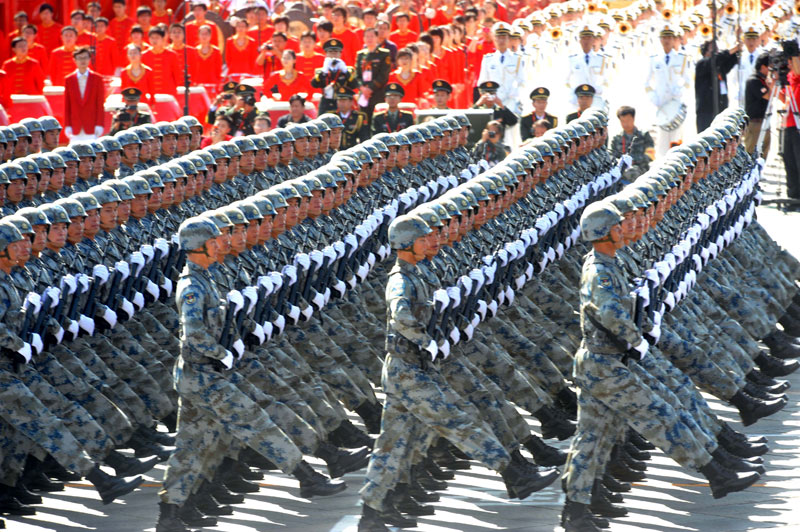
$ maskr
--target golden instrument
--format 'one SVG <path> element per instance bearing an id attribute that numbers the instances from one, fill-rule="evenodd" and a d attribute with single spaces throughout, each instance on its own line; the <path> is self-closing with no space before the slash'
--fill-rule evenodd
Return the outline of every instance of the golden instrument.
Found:
<path id="1" fill-rule="evenodd" d="M 671 10 L 667 9 L 664 9 L 662 13 L 663 18 L 668 21 L 672 19 L 674 15 L 674 14 Z"/>
<path id="2" fill-rule="evenodd" d="M 621 35 L 625 35 L 629 33 L 632 29 L 632 28 L 629 23 L 624 22 L 622 22 L 618 24 L 618 31 Z"/>
<path id="3" fill-rule="evenodd" d="M 589 13 L 593 13 L 597 12 L 598 8 L 596 4 L 592 3 L 591 3 L 587 5 L 587 10 Z"/>
<path id="4" fill-rule="evenodd" d="M 704 37 L 708 37 L 712 35 L 713 30 L 712 30 L 711 26 L 708 25 L 704 23 L 699 26 L 698 30 L 700 34 Z"/>
<path id="5" fill-rule="evenodd" d="M 736 11 L 736 9 L 733 3 L 729 3 L 725 5 L 724 10 L 725 14 L 730 15 L 734 15 Z"/>
<path id="6" fill-rule="evenodd" d="M 550 31 L 550 35 L 552 39 L 556 40 L 560 39 L 562 35 L 562 31 L 558 28 L 552 28 Z"/>

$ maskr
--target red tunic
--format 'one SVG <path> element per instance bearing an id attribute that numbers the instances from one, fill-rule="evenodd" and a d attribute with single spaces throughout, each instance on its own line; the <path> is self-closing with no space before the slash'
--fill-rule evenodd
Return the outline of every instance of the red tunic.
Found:
<path id="1" fill-rule="evenodd" d="M 311 94 L 310 77 L 309 77 L 298 72 L 293 80 L 289 83 L 281 77 L 285 72 L 283 70 L 274 72 L 268 77 L 263 86 L 262 92 L 267 95 L 271 95 L 276 87 L 281 96 L 281 100 L 287 101 L 293 94 L 302 93 Z"/>
<path id="2" fill-rule="evenodd" d="M 113 76 L 116 69 L 123 66 L 121 56 L 118 45 L 115 39 L 107 35 L 97 39 L 94 70 L 99 74 L 103 76 Z"/>
<path id="3" fill-rule="evenodd" d="M 314 53 L 309 57 L 299 54 L 298 54 L 296 59 L 295 68 L 297 71 L 310 77 L 312 77 L 316 69 L 322 68 L 325 58 L 324 54 Z"/>
<path id="4" fill-rule="evenodd" d="M 11 89 L 6 86 L 7 80 L 7 75 L 4 70 L 0 69 L 0 106 L 1 106 L 7 109 L 10 107 L 11 103 L 11 96 L 10 98 Z"/>
<path id="5" fill-rule="evenodd" d="M 107 34 L 116 40 L 120 52 L 129 41 L 131 28 L 135 25 L 135 21 L 129 17 L 117 18 L 110 19 L 108 27 Z"/>
<path id="6" fill-rule="evenodd" d="M 238 44 L 236 36 L 232 36 L 226 40 L 224 57 L 230 75 L 237 74 L 256 74 L 260 68 L 256 64 L 256 59 L 258 55 L 258 47 L 257 43 L 254 39 L 247 37 L 243 45 Z"/>
<path id="7" fill-rule="evenodd" d="M 62 46 L 52 51 L 50 58 L 48 71 L 52 85 L 59 86 L 63 86 L 65 77 L 71 73 L 76 69 L 75 63 L 72 56 L 74 49 L 67 50 Z"/>
<path id="8" fill-rule="evenodd" d="M 425 17 L 409 11 L 409 23 L 408 30 L 416 32 L 418 34 L 423 31 L 427 30 L 430 26 L 429 20 Z M 397 31 L 398 27 L 396 21 L 397 14 L 393 14 L 391 22 L 391 32 Z"/>
<path id="9" fill-rule="evenodd" d="M 434 26 L 446 25 L 450 24 L 457 15 L 463 15 L 463 10 L 460 8 L 456 8 L 453 16 L 448 15 L 446 10 L 446 6 L 443 6 L 436 10 L 435 15 L 430 24 Z"/>
<path id="10" fill-rule="evenodd" d="M 269 41 L 272 36 L 274 32 L 274 27 L 270 25 L 266 25 L 262 27 L 259 35 L 259 29 L 257 25 L 250 27 L 247 33 L 249 37 L 256 41 L 257 44 L 263 44 Z"/>
<path id="11" fill-rule="evenodd" d="M 355 64 L 355 57 L 357 52 L 363 47 L 356 34 L 351 30 L 346 28 L 337 33 L 335 29 L 332 33 L 332 37 L 341 40 L 343 45 L 342 58 L 347 65 L 352 66 Z"/>
<path id="12" fill-rule="evenodd" d="M 195 48 L 196 52 L 196 62 L 195 66 L 192 70 L 192 84 L 210 84 L 217 85 L 221 82 L 222 59 L 222 55 L 220 51 L 217 47 L 212 46 L 210 52 L 204 55 L 200 50 L 200 46 Z"/>
<path id="13" fill-rule="evenodd" d="M 28 56 L 38 61 L 42 65 L 47 63 L 47 57 L 48 53 L 44 46 L 38 43 L 34 42 L 33 46 L 29 46 Z"/>
<path id="14" fill-rule="evenodd" d="M 153 79 L 154 73 L 148 66 L 142 65 L 143 71 L 138 77 L 133 77 L 130 72 L 131 66 L 129 65 L 122 70 L 120 75 L 121 83 L 121 89 L 123 90 L 127 88 L 134 87 L 142 91 L 143 95 L 142 100 L 150 103 L 154 103 L 154 95 L 157 91 L 155 89 Z"/>
<path id="15" fill-rule="evenodd" d="M 93 46 L 96 40 L 96 36 L 93 32 L 85 31 L 87 32 L 80 33 L 77 38 L 76 43 L 76 47 L 88 47 Z"/>
<path id="16" fill-rule="evenodd" d="M 54 22 L 47 26 L 40 24 L 37 27 L 37 33 L 36 40 L 49 52 L 61 46 L 61 35 L 60 33 L 63 26 L 58 23 Z"/>
<path id="17" fill-rule="evenodd" d="M 424 94 L 430 87 L 423 86 L 424 78 L 422 73 L 418 71 L 412 71 L 412 75 L 410 79 L 404 80 L 399 76 L 400 70 L 399 68 L 390 74 L 389 79 L 389 83 L 398 83 L 403 86 L 405 93 L 402 101 L 416 104 L 418 99 L 422 98 Z"/>
<path id="18" fill-rule="evenodd" d="M 218 47 L 220 46 L 219 39 L 219 31 L 215 23 L 209 20 L 206 20 L 200 25 L 196 19 L 186 22 L 185 28 L 186 30 L 185 41 L 188 46 L 195 46 L 199 44 L 198 33 L 199 27 L 203 25 L 208 25 L 211 29 L 211 44 Z"/>
<path id="19" fill-rule="evenodd" d="M 177 86 L 182 84 L 182 72 L 177 54 L 174 51 L 167 49 L 157 52 L 153 49 L 149 49 L 142 54 L 142 63 L 151 68 L 153 72 L 153 87 L 156 93 L 177 96 Z"/>
<path id="20" fill-rule="evenodd" d="M 404 33 L 398 30 L 390 34 L 390 40 L 398 46 L 398 50 L 403 48 L 407 46 L 408 44 L 416 42 L 419 36 L 418 33 L 408 30 Z"/>
<path id="21" fill-rule="evenodd" d="M 188 70 L 190 74 L 197 69 L 197 50 L 192 47 L 187 47 L 184 45 L 178 47 L 173 43 L 167 48 L 177 54 L 180 83 L 181 87 L 183 84 L 183 80 L 184 64 L 188 65 Z M 184 62 L 184 49 L 186 52 L 186 61 Z M 194 84 L 194 80 L 192 79 L 192 83 Z"/>
<path id="22" fill-rule="evenodd" d="M 154 10 L 151 17 L 151 25 L 165 24 L 167 26 L 169 26 L 173 18 L 173 14 L 172 10 L 168 9 L 162 13 L 156 13 Z"/>
<path id="23" fill-rule="evenodd" d="M 8 95 L 15 94 L 27 94 L 40 95 L 43 93 L 44 81 L 44 73 L 38 61 L 27 56 L 23 61 L 19 62 L 16 58 L 8 59 L 3 63 L 2 68 L 6 73 L 4 93 L 6 91 Z"/>

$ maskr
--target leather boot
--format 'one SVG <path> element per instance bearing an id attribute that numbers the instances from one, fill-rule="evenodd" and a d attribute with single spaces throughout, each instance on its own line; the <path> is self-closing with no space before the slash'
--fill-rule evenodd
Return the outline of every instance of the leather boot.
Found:
<path id="1" fill-rule="evenodd" d="M 433 491 L 429 492 L 424 489 L 412 475 L 408 487 L 409 493 L 418 503 L 425 503 L 438 502 L 440 498 L 439 494 Z"/>
<path id="2" fill-rule="evenodd" d="M 441 440 L 450 453 L 452 455 L 458 459 L 467 461 L 471 460 L 471 457 L 461 450 L 451 442 L 442 438 Z"/>
<path id="3" fill-rule="evenodd" d="M 19 516 L 34 515 L 36 514 L 36 509 L 20 502 L 12 493 L 12 488 L 5 485 L 0 485 L 0 513 Z"/>
<path id="4" fill-rule="evenodd" d="M 760 386 L 770 393 L 777 394 L 783 393 L 791 387 L 790 382 L 783 380 L 777 380 L 762 373 L 758 369 L 754 369 L 747 374 L 745 376 L 748 381 Z"/>
<path id="5" fill-rule="evenodd" d="M 364 504 L 362 507 L 362 514 L 358 526 L 358 532 L 389 532 L 389 530 L 384 523 L 380 516 L 378 511 Z"/>
<path id="6" fill-rule="evenodd" d="M 359 470 L 367 466 L 370 455 L 370 450 L 365 447 L 351 451 L 339 449 L 326 442 L 321 442 L 316 451 L 315 456 L 322 459 L 326 462 L 328 469 L 331 478 L 338 478 L 347 473 Z"/>
<path id="7" fill-rule="evenodd" d="M 103 504 L 108 504 L 112 502 L 117 498 L 127 494 L 135 490 L 144 480 L 141 476 L 137 476 L 129 481 L 121 478 L 113 477 L 102 471 L 96 464 L 94 468 L 90 473 L 86 475 L 86 479 L 92 483 L 100 496 Z"/>
<path id="8" fill-rule="evenodd" d="M 345 490 L 347 486 L 344 481 L 336 480 L 332 480 L 317 472 L 305 461 L 301 461 L 291 474 L 300 481 L 300 496 L 304 498 L 309 498 L 313 496 L 326 496 L 335 494 Z"/>
<path id="9" fill-rule="evenodd" d="M 613 518 L 623 517 L 627 515 L 627 511 L 624 507 L 613 504 L 606 496 L 604 491 L 599 487 L 603 485 L 600 481 L 596 480 L 592 490 L 591 501 L 588 509 L 593 513 L 601 516 Z"/>
<path id="10" fill-rule="evenodd" d="M 542 438 L 547 439 L 556 438 L 561 441 L 570 437 L 574 434 L 576 428 L 576 424 L 568 418 L 568 413 L 554 407 L 545 406 L 534 412 L 534 416 L 541 422 Z"/>
<path id="11" fill-rule="evenodd" d="M 42 504 L 42 497 L 38 494 L 29 491 L 20 478 L 14 487 L 9 488 L 9 492 L 21 503 L 27 505 L 38 504 Z"/>
<path id="12" fill-rule="evenodd" d="M 55 460 L 49 453 L 43 462 L 43 472 L 49 477 L 64 482 L 74 482 L 79 481 L 82 479 L 81 475 L 75 472 L 68 471 Z"/>
<path id="13" fill-rule="evenodd" d="M 766 337 L 762 338 L 762 342 L 768 347 L 772 356 L 782 359 L 790 359 L 800 357 L 800 349 L 790 341 L 788 335 L 786 335 L 781 331 L 776 330 Z"/>
<path id="14" fill-rule="evenodd" d="M 375 440 L 362 431 L 346 418 L 336 429 L 329 433 L 329 442 L 337 447 L 355 449 L 365 447 L 372 449 L 374 446 Z"/>
<path id="15" fill-rule="evenodd" d="M 627 439 L 640 450 L 645 451 L 655 450 L 656 447 L 648 441 L 635 431 L 630 428 L 627 432 Z"/>
<path id="16" fill-rule="evenodd" d="M 548 445 L 539 437 L 532 435 L 522 443 L 532 455 L 537 465 L 544 466 L 559 466 L 565 464 L 567 457 L 566 453 Z"/>
<path id="17" fill-rule="evenodd" d="M 775 394 L 771 393 L 763 387 L 760 386 L 749 381 L 748 380 L 745 384 L 744 390 L 747 394 L 762 400 L 767 401 L 772 401 L 780 399 L 786 399 L 786 396 L 783 394 Z"/>
<path id="18" fill-rule="evenodd" d="M 189 529 L 188 529 L 178 515 L 179 509 L 178 505 L 161 502 L 159 504 L 159 516 L 156 528 L 156 532 L 193 532 Z"/>
<path id="19" fill-rule="evenodd" d="M 105 458 L 105 464 L 115 469 L 116 477 L 126 477 L 133 476 L 145 473 L 154 468 L 159 461 L 157 457 L 152 457 L 145 460 L 139 460 L 135 458 L 125 456 L 113 449 Z"/>
<path id="20" fill-rule="evenodd" d="M 603 477 L 602 481 L 604 486 L 608 488 L 610 491 L 618 493 L 629 492 L 632 488 L 630 483 L 616 479 L 614 476 L 607 472 L 606 472 Z"/>
<path id="21" fill-rule="evenodd" d="M 451 480 L 455 478 L 455 474 L 451 471 L 446 471 L 440 468 L 433 459 L 429 456 L 425 458 L 424 463 L 425 468 L 428 472 L 434 479 L 442 481 Z"/>
<path id="22" fill-rule="evenodd" d="M 383 503 L 383 508 L 378 513 L 380 520 L 385 524 L 400 528 L 413 528 L 417 526 L 417 521 L 413 518 L 402 515 L 394 506 L 392 502 L 393 496 L 393 491 L 390 491 Z"/>
<path id="23" fill-rule="evenodd" d="M 763 465 L 756 463 L 749 462 L 739 457 L 732 455 L 725 450 L 721 445 L 711 455 L 725 468 L 735 472 L 755 472 L 762 476 L 766 471 Z"/>
<path id="24" fill-rule="evenodd" d="M 382 405 L 379 403 L 373 403 L 366 401 L 355 409 L 356 412 L 362 419 L 368 432 L 372 434 L 376 434 L 380 433 L 382 412 Z"/>
<path id="25" fill-rule="evenodd" d="M 168 433 L 175 433 L 177 429 L 177 410 L 165 417 L 161 420 L 167 429 Z"/>
<path id="26" fill-rule="evenodd" d="M 742 390 L 739 390 L 734 396 L 729 399 L 729 402 L 738 409 L 744 426 L 748 426 L 753 424 L 761 418 L 766 417 L 779 411 L 786 405 L 786 400 L 783 399 L 769 402 L 750 396 Z"/>
<path id="27" fill-rule="evenodd" d="M 65 488 L 63 483 L 58 481 L 54 481 L 48 478 L 43 472 L 43 463 L 32 455 L 28 455 L 24 469 L 21 478 L 22 481 L 29 490 L 35 491 L 52 492 L 63 491 Z"/>
<path id="28" fill-rule="evenodd" d="M 521 453 L 518 448 L 510 453 L 511 460 L 522 468 L 532 472 L 539 472 L 539 471 L 552 469 L 553 468 L 546 467 L 541 469 L 534 463 L 527 460 Z"/>
<path id="29" fill-rule="evenodd" d="M 771 356 L 763 351 L 752 360 L 758 365 L 761 372 L 771 377 L 782 377 L 790 374 L 800 368 L 800 361 L 796 360 L 787 361 Z"/>
<path id="30" fill-rule="evenodd" d="M 440 439 L 438 443 L 429 449 L 429 454 L 436 462 L 439 466 L 454 470 L 468 470 L 471 466 L 469 462 L 465 460 L 460 460 L 453 456 L 449 449 L 449 445 L 446 440 Z"/>
<path id="31" fill-rule="evenodd" d="M 642 482 L 647 476 L 642 472 L 632 470 L 621 458 L 615 458 L 612 456 L 607 467 L 607 472 L 617 479 L 626 482 Z"/>
<path id="32" fill-rule="evenodd" d="M 788 312 L 779 318 L 778 322 L 783 326 L 783 331 L 792 336 L 800 336 L 800 323 Z"/>
<path id="33" fill-rule="evenodd" d="M 637 460 L 632 457 L 628 454 L 623 446 L 618 448 L 618 457 L 622 459 L 629 468 L 636 471 L 644 473 L 647 469 L 647 464 L 643 461 Z"/>
<path id="34" fill-rule="evenodd" d="M 732 440 L 741 441 L 752 445 L 759 444 L 767 444 L 768 440 L 766 436 L 749 437 L 745 434 L 735 430 L 726 422 L 722 421 L 720 435 L 725 438 Z"/>
<path id="35" fill-rule="evenodd" d="M 232 492 L 241 494 L 248 493 L 254 493 L 259 491 L 260 485 L 244 480 L 238 470 L 238 462 L 230 457 L 225 457 L 218 468 L 219 478 L 226 488 Z"/>
<path id="36" fill-rule="evenodd" d="M 217 525 L 217 518 L 208 516 L 205 515 L 197 509 L 195 504 L 196 496 L 191 494 L 177 512 L 179 517 L 186 525 L 193 527 L 213 527 Z"/>
<path id="37" fill-rule="evenodd" d="M 613 503 L 620 503 L 624 502 L 624 498 L 620 493 L 614 492 L 608 489 L 605 485 L 602 479 L 596 479 L 593 488 L 593 495 L 597 491 L 601 493 L 608 500 Z"/>
<path id="38" fill-rule="evenodd" d="M 550 485 L 558 478 L 559 474 L 558 470 L 553 469 L 546 472 L 532 472 L 527 470 L 512 462 L 500 473 L 506 485 L 509 498 L 525 499 L 533 493 L 542 489 Z"/>
<path id="39" fill-rule="evenodd" d="M 441 491 L 446 490 L 448 486 L 446 482 L 437 480 L 430 476 L 423 464 L 419 463 L 412 466 L 411 471 L 411 478 L 424 489 L 430 491 Z"/>
<path id="40" fill-rule="evenodd" d="M 163 446 L 170 447 L 175 445 L 175 437 L 168 434 L 157 431 L 155 428 L 145 428 L 144 426 L 140 426 L 137 430 L 142 437 L 147 440 Z"/>
<path id="41" fill-rule="evenodd" d="M 564 387 L 556 394 L 556 399 L 560 408 L 568 414 L 570 419 L 574 421 L 577 420 L 577 395 L 572 389 Z"/>
<path id="42" fill-rule="evenodd" d="M 245 462 L 248 466 L 263 470 L 274 470 L 278 469 L 276 465 L 269 460 L 258 453 L 251 448 L 247 447 L 239 453 L 239 460 Z"/>
<path id="43" fill-rule="evenodd" d="M 578 503 L 567 499 L 564 507 L 562 511 L 561 524 L 566 532 L 599 532 L 601 529 L 596 526 L 594 522 L 593 517 L 588 505 Z"/>
<path id="44" fill-rule="evenodd" d="M 264 479 L 264 474 L 257 470 L 252 469 L 248 464 L 240 459 L 236 461 L 236 471 L 241 478 L 250 481 L 259 481 Z"/>
<path id="45" fill-rule="evenodd" d="M 195 497 L 195 505 L 198 510 L 204 514 L 211 516 L 232 515 L 233 511 L 232 507 L 228 505 L 220 505 L 214 498 L 211 493 L 210 484 L 207 480 L 202 483 Z"/>
<path id="46" fill-rule="evenodd" d="M 643 451 L 637 448 L 636 446 L 629 442 L 626 442 L 623 447 L 628 456 L 636 460 L 641 461 L 646 461 L 652 458 L 651 454 L 647 451 Z"/>
<path id="47" fill-rule="evenodd" d="M 743 490 L 755 483 L 761 477 L 756 473 L 737 473 L 723 467 L 716 459 L 712 459 L 709 463 L 700 468 L 699 472 L 705 476 L 709 483 L 712 492 L 712 496 L 716 499 L 724 497 L 730 493 Z"/>
<path id="48" fill-rule="evenodd" d="M 222 482 L 222 481 L 216 478 L 209 487 L 209 491 L 214 499 L 221 504 L 240 504 L 244 502 L 245 498 L 242 494 L 234 493 L 228 490 Z"/>
<path id="49" fill-rule="evenodd" d="M 415 517 L 432 515 L 436 512 L 433 507 L 419 504 L 410 494 L 408 484 L 398 483 L 393 491 L 392 502 L 394 506 L 398 511 Z"/>
<path id="50" fill-rule="evenodd" d="M 136 458 L 145 458 L 153 456 L 157 456 L 160 462 L 166 461 L 172 453 L 172 451 L 155 442 L 148 440 L 136 431 L 131 437 L 127 443 L 127 445 L 133 449 Z"/>

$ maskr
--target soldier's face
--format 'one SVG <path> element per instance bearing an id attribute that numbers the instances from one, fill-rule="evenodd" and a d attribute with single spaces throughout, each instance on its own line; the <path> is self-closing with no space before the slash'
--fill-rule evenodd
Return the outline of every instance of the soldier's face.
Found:
<path id="1" fill-rule="evenodd" d="M 298 199 L 294 198 L 288 202 L 288 207 L 286 208 L 285 219 L 285 224 L 286 228 L 292 228 L 297 224 L 299 211 L 299 203 Z"/>
<path id="2" fill-rule="evenodd" d="M 162 206 L 166 207 L 173 204 L 175 200 L 175 183 L 173 182 L 164 183 L 161 200 L 162 202 Z"/>
<path id="3" fill-rule="evenodd" d="M 182 203 L 185 199 L 186 189 L 186 181 L 183 179 L 178 179 L 174 187 L 174 203 L 178 204 Z"/>
<path id="4" fill-rule="evenodd" d="M 99 209 L 94 209 L 87 211 L 87 215 L 84 221 L 84 231 L 83 236 L 91 238 L 99 231 L 100 227 L 100 218 Z"/>
<path id="5" fill-rule="evenodd" d="M 667 54 L 674 49 L 675 37 L 671 36 L 661 36 L 660 41 L 665 54 Z"/>
<path id="6" fill-rule="evenodd" d="M 84 233 L 84 217 L 79 216 L 70 219 L 70 223 L 67 229 L 67 239 L 70 243 L 75 244 L 79 242 L 83 239 Z"/>
<path id="7" fill-rule="evenodd" d="M 157 188 L 153 188 L 148 200 L 147 205 L 147 211 L 152 214 L 162 207 L 163 193 L 162 188 L 158 187 Z"/>
<path id="8" fill-rule="evenodd" d="M 331 130 L 330 137 L 330 150 L 338 150 L 341 144 L 342 132 L 344 131 L 340 128 L 336 128 Z"/>
<path id="9" fill-rule="evenodd" d="M 130 216 L 131 206 L 131 200 L 125 200 L 120 202 L 117 209 L 117 223 L 120 225 L 125 224 L 128 220 Z"/>
<path id="10" fill-rule="evenodd" d="M 321 209 L 323 213 L 329 213 L 334 207 L 336 199 L 337 192 L 337 188 L 326 188 L 323 192 L 322 201 L 322 205 Z"/>
<path id="11" fill-rule="evenodd" d="M 11 202 L 16 203 L 20 202 L 23 198 L 23 193 L 25 189 L 26 183 L 24 180 L 17 179 L 12 181 L 7 187 L 7 200 Z"/>
<path id="12" fill-rule="evenodd" d="M 59 222 L 51 225 L 50 229 L 48 230 L 47 241 L 47 246 L 55 250 L 60 250 L 65 245 L 67 236 L 67 224 L 63 222 Z"/>
<path id="13" fill-rule="evenodd" d="M 38 190 L 38 182 L 37 175 L 32 173 L 27 174 L 27 179 L 23 193 L 24 198 L 29 199 L 33 198 L 36 194 Z"/>
<path id="14" fill-rule="evenodd" d="M 99 227 L 106 231 L 108 231 L 116 227 L 117 223 L 118 204 L 115 202 L 111 202 L 102 205 L 98 211 L 99 213 Z"/>
<path id="15" fill-rule="evenodd" d="M 107 153 L 104 159 L 104 169 L 110 173 L 114 173 L 119 167 L 121 162 L 121 153 L 116 150 Z"/>
<path id="16" fill-rule="evenodd" d="M 320 215 L 322 211 L 323 197 L 322 198 L 323 191 L 316 190 L 312 192 L 312 196 L 309 201 L 308 210 L 308 216 L 315 217 Z"/>
<path id="17" fill-rule="evenodd" d="M 175 137 L 175 152 L 179 154 L 184 154 L 188 152 L 190 147 L 190 141 L 193 137 L 189 135 L 181 135 Z M 162 151 L 164 148 L 164 144 L 162 141 Z"/>
<path id="18" fill-rule="evenodd" d="M 294 149 L 296 157 L 301 159 L 306 157 L 308 153 L 308 138 L 301 138 L 296 140 L 295 139 L 295 143 Z"/>
<path id="19" fill-rule="evenodd" d="M 304 196 L 300 200 L 298 209 L 297 220 L 298 222 L 304 220 L 308 216 L 309 204 L 309 198 Z"/>
<path id="20" fill-rule="evenodd" d="M 286 142 L 281 145 L 280 158 L 280 162 L 283 164 L 287 164 L 291 161 L 294 156 L 294 144 L 296 143 L 290 142 Z"/>
<path id="21" fill-rule="evenodd" d="M 47 241 L 48 229 L 46 225 L 37 225 L 33 227 L 34 231 L 34 235 L 31 248 L 32 252 L 38 256 L 40 252 L 44 249 Z"/>
<path id="22" fill-rule="evenodd" d="M 175 155 L 177 146 L 177 135 L 167 135 L 162 137 L 161 146 L 161 153 L 167 157 L 171 157 Z"/>
<path id="23" fill-rule="evenodd" d="M 55 149 L 58 145 L 59 136 L 60 130 L 52 130 L 44 133 L 43 141 L 44 145 L 47 149 L 51 150 Z"/>
<path id="24" fill-rule="evenodd" d="M 255 160 L 256 151 L 249 151 L 243 153 L 239 161 L 239 171 L 241 174 L 248 175 L 253 171 Z"/>
<path id="25" fill-rule="evenodd" d="M 423 147 L 422 143 L 415 143 L 411 145 L 410 152 L 409 160 L 413 163 L 417 163 L 421 161 L 423 157 Z"/>
<path id="26" fill-rule="evenodd" d="M 259 150 L 255 152 L 254 159 L 253 163 L 255 171 L 261 171 L 265 169 L 267 165 L 268 154 L 267 150 Z"/>
<path id="27" fill-rule="evenodd" d="M 103 171 L 105 164 L 105 158 L 104 154 L 99 153 L 94 160 L 92 171 L 92 175 L 99 176 Z"/>
<path id="28" fill-rule="evenodd" d="M 266 242 L 268 240 L 272 237 L 273 225 L 274 216 L 266 215 L 262 220 L 260 224 L 259 229 L 258 239 L 260 243 Z"/>
<path id="29" fill-rule="evenodd" d="M 24 266 L 31 256 L 31 242 L 30 235 L 23 235 L 23 239 L 11 244 L 7 247 L 9 256 L 18 266 Z"/>
<path id="30" fill-rule="evenodd" d="M 247 226 L 245 234 L 246 245 L 250 247 L 257 245 L 260 231 L 260 224 L 258 220 L 252 220 Z"/>
<path id="31" fill-rule="evenodd" d="M 271 167 L 275 166 L 280 162 L 281 150 L 281 146 L 275 146 L 270 148 L 267 154 L 267 165 Z"/>
<path id="32" fill-rule="evenodd" d="M 246 237 L 247 229 L 247 225 L 242 224 L 238 224 L 234 226 L 231 236 L 231 250 L 237 254 L 241 253 L 245 250 L 247 238 Z"/>
<path id="33" fill-rule="evenodd" d="M 228 165 L 228 170 L 227 175 L 230 177 L 234 177 L 239 174 L 239 165 L 240 157 L 236 156 L 230 158 Z"/>
<path id="34" fill-rule="evenodd" d="M 41 150 L 42 142 L 42 131 L 32 131 L 31 134 L 30 147 L 31 153 L 37 153 Z"/>
<path id="35" fill-rule="evenodd" d="M 331 133 L 328 131 L 323 131 L 321 139 L 319 141 L 318 153 L 326 153 L 330 148 L 330 139 Z"/>
<path id="36" fill-rule="evenodd" d="M 312 157 L 316 156 L 319 152 L 320 148 L 320 137 L 310 137 L 308 140 L 308 157 Z"/>
<path id="37" fill-rule="evenodd" d="M 222 183 L 226 181 L 228 173 L 228 160 L 224 159 L 218 159 L 216 162 L 216 169 L 214 173 L 214 183 Z"/>
<path id="38" fill-rule="evenodd" d="M 633 212 L 629 212 L 624 214 L 624 219 L 621 224 L 622 228 L 623 235 L 628 243 L 634 239 L 635 235 L 636 223 Z"/>
<path id="39" fill-rule="evenodd" d="M 275 237 L 282 233 L 286 230 L 286 208 L 280 208 L 276 210 L 276 214 L 273 219 L 272 224 L 272 236 Z"/>
<path id="40" fill-rule="evenodd" d="M 231 252 L 231 232 L 229 228 L 222 228 L 221 231 L 221 235 L 217 236 L 215 240 L 217 245 L 217 261 L 221 263 L 224 259 L 225 256 Z"/>
<path id="41" fill-rule="evenodd" d="M 139 157 L 140 146 L 137 144 L 129 144 L 125 146 L 124 145 L 121 157 L 121 161 L 128 166 L 132 166 L 138 161 Z"/>

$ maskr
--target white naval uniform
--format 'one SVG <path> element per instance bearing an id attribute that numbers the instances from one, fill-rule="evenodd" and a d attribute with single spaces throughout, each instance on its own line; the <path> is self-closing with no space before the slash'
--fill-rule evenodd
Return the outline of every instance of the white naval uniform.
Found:
<path id="1" fill-rule="evenodd" d="M 755 70 L 755 63 L 758 57 L 764 51 L 761 47 L 757 47 L 752 53 L 748 52 L 745 47 L 740 53 L 740 57 L 737 65 L 735 82 L 737 91 L 733 92 L 736 99 L 731 102 L 732 106 L 737 106 L 744 107 L 744 101 L 745 85 L 748 78 L 752 75 Z"/>
<path id="2" fill-rule="evenodd" d="M 571 103 L 577 104 L 577 98 L 574 91 L 580 85 L 588 84 L 595 89 L 595 93 L 593 107 L 605 107 L 605 90 L 608 85 L 608 78 L 611 68 L 611 61 L 607 54 L 591 51 L 587 55 L 583 52 L 569 56 L 568 63 L 569 70 L 566 84 L 569 91 Z"/>
<path id="3" fill-rule="evenodd" d="M 645 82 L 645 90 L 652 105 L 658 109 L 674 99 L 686 103 L 685 91 L 691 89 L 692 60 L 685 54 L 671 49 L 667 59 L 667 54 L 660 53 L 650 57 L 647 75 Z M 670 143 L 681 140 L 683 125 L 672 131 L 666 131 L 660 128 L 656 128 L 657 136 L 655 143 L 657 157 L 663 156 L 669 148 Z"/>
<path id="4" fill-rule="evenodd" d="M 505 107 L 517 115 L 521 114 L 520 95 L 525 86 L 525 65 L 526 59 L 522 54 L 509 50 L 502 53 L 498 51 L 487 54 L 482 59 L 478 84 L 488 81 L 493 81 L 499 84 L 497 95 Z"/>

